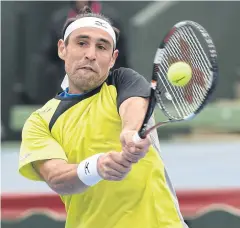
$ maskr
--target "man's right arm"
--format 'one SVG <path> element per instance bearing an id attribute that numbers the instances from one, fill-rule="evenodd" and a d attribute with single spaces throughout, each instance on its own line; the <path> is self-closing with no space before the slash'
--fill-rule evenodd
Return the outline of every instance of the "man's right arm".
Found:
<path id="1" fill-rule="evenodd" d="M 50 159 L 52 160 L 47 160 L 37 161 L 33 163 L 33 166 L 36 171 L 44 180 L 52 190 L 61 195 L 66 195 L 71 194 L 80 193 L 86 190 L 89 186 L 85 185 L 79 178 L 77 172 L 78 164 L 68 164 L 65 160 L 59 159 Z"/>
<path id="2" fill-rule="evenodd" d="M 48 126 L 39 114 L 39 112 L 34 112 L 26 122 L 23 129 L 19 160 L 19 172 L 25 177 L 32 180 L 43 180 L 56 192 L 63 195 L 70 194 L 80 193 L 86 190 L 90 186 L 97 184 L 102 179 L 115 181 L 122 180 L 130 170 L 132 164 L 124 160 L 121 152 L 116 152 L 112 151 L 101 154 L 96 154 L 85 159 L 78 164 L 71 164 L 69 163 L 64 149 L 52 136 L 48 128 Z"/>
<path id="3" fill-rule="evenodd" d="M 61 195 L 75 194 L 84 192 L 89 186 L 86 181 L 88 177 L 85 176 L 85 171 L 80 169 L 87 163 L 89 166 L 90 172 L 95 168 L 91 169 L 91 165 L 96 166 L 96 171 L 95 176 L 89 177 L 94 179 L 93 182 L 97 182 L 103 179 L 113 181 L 119 181 L 123 179 L 128 173 L 131 169 L 131 163 L 122 158 L 122 153 L 116 152 L 107 152 L 109 153 L 102 154 L 98 157 L 94 156 L 82 161 L 83 165 L 75 164 L 70 164 L 66 161 L 61 159 L 55 159 L 39 161 L 34 162 L 33 166 L 36 171 L 44 180 L 49 186 L 52 190 Z M 83 178 L 84 182 L 80 179 Z M 95 159 L 97 159 L 95 163 Z M 86 173 L 89 171 L 88 169 Z"/>

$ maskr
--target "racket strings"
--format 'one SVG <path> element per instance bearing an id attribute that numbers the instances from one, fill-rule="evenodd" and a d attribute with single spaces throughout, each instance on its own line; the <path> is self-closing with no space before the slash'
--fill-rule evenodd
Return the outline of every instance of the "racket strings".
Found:
<path id="1" fill-rule="evenodd" d="M 211 66 L 211 64 L 202 47 L 199 41 L 194 33 L 194 32 L 192 28 L 187 29 L 185 28 L 181 28 L 186 32 L 182 34 L 185 36 L 188 35 L 189 37 L 190 42 L 193 41 L 191 42 L 195 45 L 191 47 L 194 48 L 195 46 L 200 50 L 202 54 L 201 56 L 205 61 L 200 62 L 196 62 L 200 68 L 204 71 L 205 70 L 208 72 L 210 70 Z M 205 68 L 204 67 L 205 65 Z"/>
<path id="2" fill-rule="evenodd" d="M 191 106 L 188 104 L 184 97 L 184 92 L 183 88 L 179 87 L 174 87 L 177 91 L 179 95 L 182 99 L 182 103 L 185 104 L 185 108 L 186 110 L 187 108 L 188 112 L 193 112 L 195 108 L 196 107 L 191 107 L 194 105 L 198 106 L 197 105 L 194 101 L 193 104 Z M 175 46 L 173 45 L 169 45 L 170 49 L 169 47 L 169 52 L 171 56 L 174 56 L 174 50 L 171 49 Z M 171 57 L 170 60 L 165 62 L 167 63 L 166 66 L 167 67 L 166 70 L 167 70 L 169 66 L 170 65 L 176 61 L 171 60 L 173 59 Z M 188 92 L 188 91 L 185 87 L 185 94 L 189 95 Z M 180 57 L 181 55 L 181 53 L 177 51 L 177 53 L 178 53 Z M 171 86 L 171 84 L 168 85 Z M 185 113 L 184 114 L 185 116 Z"/>
<path id="3" fill-rule="evenodd" d="M 179 39 L 182 36 L 184 38 L 184 42 L 189 42 L 188 47 L 190 49 L 190 53 L 188 61 L 189 61 L 190 65 L 192 65 L 194 70 L 198 70 L 195 72 L 199 72 L 200 69 L 202 73 L 206 73 L 202 75 L 206 81 L 207 80 L 210 79 L 206 76 L 209 75 L 211 72 L 211 64 L 201 45 L 192 28 L 190 27 L 188 28 L 184 27 L 179 30 L 179 35 L 177 32 L 176 35 Z M 197 79 L 199 79 L 198 76 Z"/>
<path id="4" fill-rule="evenodd" d="M 169 82 L 163 77 L 162 78 L 158 72 L 158 79 L 162 80 L 161 81 L 161 83 L 158 83 L 158 88 L 156 90 L 156 95 L 158 99 L 158 102 L 160 102 L 164 105 L 162 102 L 162 94 L 158 91 L 166 91 L 164 95 L 167 99 L 171 100 L 174 107 L 179 117 L 180 116 L 185 112 L 181 109 L 181 107 L 177 98 L 174 93 L 172 88 L 169 86 Z M 166 73 L 162 71 L 162 68 L 159 68 L 160 73 Z M 169 109 L 164 110 L 169 113 L 168 114 L 170 117 L 171 115 L 172 114 L 167 111 Z M 170 95 L 169 91 L 170 89 L 171 93 Z"/>
<path id="5" fill-rule="evenodd" d="M 171 85 L 165 77 L 166 81 L 166 82 L 172 93 L 173 92 L 175 94 L 179 94 L 179 98 L 178 100 L 176 96 L 174 96 L 174 97 L 176 101 L 178 104 L 179 109 L 182 111 L 182 115 L 183 117 L 186 113 L 187 112 L 193 112 L 194 110 L 191 106 L 187 105 L 187 103 L 184 98 L 182 94 L 183 94 L 182 89 L 179 87 L 175 87 L 171 86 Z M 165 74 L 169 66 L 169 62 L 167 60 L 166 62 L 167 58 L 166 58 L 164 62 L 165 70 L 166 71 L 162 74 Z M 170 49 L 169 51 L 173 56 L 173 53 Z M 186 104 L 183 106 L 181 106 L 181 104 Z M 173 64 L 173 61 L 172 62 Z M 179 100 L 181 101 L 178 101 Z"/>
<path id="6" fill-rule="evenodd" d="M 193 81 L 194 79 L 196 83 L 192 83 L 195 89 L 198 89 L 198 93 L 200 92 L 199 90 L 202 90 L 203 92 L 207 92 L 203 89 L 202 89 L 205 83 L 208 79 L 208 78 L 204 76 L 211 74 L 210 73 L 210 66 L 208 66 L 204 63 L 206 63 L 206 58 L 205 60 L 204 57 L 207 58 L 204 52 L 200 53 L 199 51 L 203 49 L 202 48 L 200 49 L 195 48 L 197 47 L 196 43 L 191 42 L 191 37 L 189 34 L 187 35 L 184 33 L 180 31 L 179 30 L 180 35 L 178 34 L 175 35 L 177 36 L 180 40 L 182 36 L 185 40 L 182 40 L 182 41 L 189 50 L 189 58 L 185 61 L 189 63 L 192 68 L 193 72 Z M 186 40 L 188 39 L 189 36 L 190 45 L 186 44 Z M 199 87 L 195 86 L 197 84 L 201 85 Z M 199 43 L 197 37 L 195 40 Z M 200 43 L 199 46 L 201 46 Z M 173 39 L 175 38 L 174 36 Z M 198 57 L 199 55 L 199 59 Z"/>
<path id="7" fill-rule="evenodd" d="M 158 83 L 158 89 L 155 91 L 165 91 L 165 92 L 164 96 L 169 100 L 171 100 L 174 107 L 178 115 L 179 116 L 183 116 L 186 112 L 185 107 L 183 106 L 181 106 L 181 102 L 184 102 L 184 100 L 180 92 L 180 95 L 178 99 L 177 96 L 174 95 L 178 93 L 176 90 L 177 90 L 177 87 L 172 87 L 166 77 L 162 77 L 160 76 L 166 74 L 166 72 L 168 68 L 168 63 L 165 61 L 163 61 L 161 66 L 163 66 L 162 68 L 158 66 L 158 70 L 160 73 L 160 74 L 158 73 L 158 77 L 161 81 L 161 83 Z M 161 103 L 161 94 L 158 94 L 158 99 Z M 166 52 L 163 57 L 163 60 L 166 60 Z M 169 112 L 168 115 L 171 115 Z M 165 111 L 168 110 L 167 108 Z M 189 108 L 188 105 L 187 108 Z"/>
<path id="8" fill-rule="evenodd" d="M 164 95 L 169 101 L 170 99 L 172 103 L 179 117 L 180 116 L 184 116 L 186 112 L 191 112 L 191 107 L 189 106 L 181 105 L 182 103 L 186 103 L 181 93 L 177 87 L 173 87 L 169 82 L 166 77 L 162 77 L 160 76 L 165 74 L 166 74 L 167 68 L 168 68 L 167 63 L 165 60 L 163 63 L 162 61 L 162 66 L 164 66 L 164 68 L 160 68 L 159 66 L 159 73 L 160 71 L 161 75 L 158 73 L 158 77 L 161 81 L 161 83 L 158 83 L 159 87 L 158 88 L 159 91 L 166 91 Z M 161 99 L 161 96 L 159 96 L 159 99 Z M 180 95 L 177 97 L 178 93 Z M 170 113 L 167 114 L 171 115 Z M 160 88 L 163 87 L 165 88 Z"/>
<path id="9" fill-rule="evenodd" d="M 194 84 L 192 80 L 191 82 L 190 80 L 190 85 L 193 86 L 189 88 L 191 88 L 191 91 L 188 90 L 189 86 L 184 88 L 186 90 L 181 92 L 185 93 L 187 97 L 189 97 L 191 96 L 190 92 L 193 93 L 194 96 L 199 98 L 200 100 L 201 98 L 199 94 L 201 94 L 201 92 L 204 92 L 201 87 L 197 87 L 195 82 Z M 193 80 L 196 78 L 196 80 L 197 80 L 199 75 L 197 75 L 197 77 L 194 77 L 198 71 L 197 71 L 193 69 L 197 69 L 194 66 L 194 61 L 192 59 L 188 59 L 184 61 L 186 61 L 192 66 L 193 72 Z M 196 106 L 195 109 L 198 105 L 193 98 L 192 103 L 192 104 Z M 192 57 L 192 55 L 189 53 L 194 53 L 188 50 L 187 52 L 189 52 L 188 55 L 188 56 Z M 178 51 L 180 50 L 176 50 L 179 55 L 181 55 L 182 54 Z M 173 41 L 177 42 L 175 38 L 176 37 L 173 37 Z M 198 84 L 203 84 L 198 81 L 197 82 L 197 83 Z M 182 42 L 180 43 L 185 43 L 185 41 L 181 40 Z M 181 47 L 181 50 L 183 50 L 183 44 Z M 171 64 L 175 62 L 170 62 Z M 181 39 L 181 38 L 182 37 L 178 38 Z M 197 62 L 196 60 L 195 62 Z"/>
<path id="10" fill-rule="evenodd" d="M 159 75 L 158 75 L 160 80 L 163 82 L 164 83 L 162 83 L 168 93 L 173 95 L 172 103 L 173 103 L 175 109 L 179 116 L 185 116 L 189 113 L 195 112 L 194 111 L 195 109 L 187 103 L 183 96 L 183 89 L 180 87 L 176 87 L 171 85 L 169 82 L 166 77 L 162 77 Z M 168 69 L 169 65 L 169 61 L 167 61 L 167 57 L 163 59 L 166 60 L 162 62 L 162 66 L 164 66 L 164 72 L 159 66 L 159 71 L 161 71 L 162 75 L 165 75 Z M 173 54 L 173 53 L 170 48 L 169 51 L 172 56 Z M 169 54 L 168 52 L 166 56 L 170 55 Z M 165 80 L 161 79 L 164 78 Z M 158 84 L 161 85 L 161 83 Z M 181 112 L 181 114 L 178 113 Z"/>
<path id="11" fill-rule="evenodd" d="M 207 77 L 207 75 L 211 75 L 211 64 L 203 49 L 196 36 L 191 28 L 189 28 L 189 30 L 182 28 L 185 30 L 186 30 L 186 34 L 184 33 L 182 34 L 185 39 L 187 39 L 187 35 L 188 35 L 190 42 L 190 48 L 192 52 L 191 58 L 191 63 L 194 67 L 195 72 L 194 73 L 199 76 L 199 73 L 204 73 L 200 75 L 202 77 L 196 77 L 198 84 L 203 85 L 203 82 L 208 83 L 210 87 L 211 81 L 209 77 Z M 200 60 L 197 59 L 199 49 L 202 54 L 201 56 L 200 54 Z M 192 35 L 195 39 L 191 39 Z M 198 47 L 198 49 L 193 49 L 196 47 Z M 202 78 L 204 80 L 199 80 Z"/>
<path id="12" fill-rule="evenodd" d="M 165 48 L 160 65 L 158 65 L 158 71 L 157 71 L 159 83 L 157 90 L 160 91 L 158 96 L 159 102 L 161 102 L 163 106 L 169 106 L 165 110 L 167 110 L 169 116 L 175 119 L 181 119 L 189 115 L 197 110 L 199 106 L 205 98 L 210 87 L 212 82 L 211 77 L 212 73 L 211 68 L 211 64 L 199 40 L 191 27 L 183 27 L 173 33 L 165 47 Z M 186 86 L 182 87 L 174 86 L 170 84 L 166 76 L 169 66 L 174 63 L 180 61 L 186 62 L 191 66 L 192 70 L 192 78 Z"/>

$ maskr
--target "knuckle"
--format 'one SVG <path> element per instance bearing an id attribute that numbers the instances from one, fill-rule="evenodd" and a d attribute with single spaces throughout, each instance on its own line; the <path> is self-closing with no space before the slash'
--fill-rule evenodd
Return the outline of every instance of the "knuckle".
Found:
<path id="1" fill-rule="evenodd" d="M 109 167 L 111 162 L 108 160 L 106 160 L 105 163 L 105 165 Z"/>
<path id="2" fill-rule="evenodd" d="M 134 164 L 138 163 L 138 159 L 132 159 L 131 163 L 135 163 Z"/>
<path id="3" fill-rule="evenodd" d="M 112 151 L 108 153 L 108 158 L 112 158 L 113 156 L 113 152 Z"/>
<path id="4" fill-rule="evenodd" d="M 112 181 L 114 181 L 114 177 L 110 176 L 109 176 L 107 180 Z"/>
<path id="5" fill-rule="evenodd" d="M 130 163 L 131 163 L 135 160 L 133 158 L 129 156 L 128 158 L 127 158 Z"/>
<path id="6" fill-rule="evenodd" d="M 131 141 L 127 141 L 126 144 L 127 147 L 133 147 L 135 144 Z"/>
<path id="7" fill-rule="evenodd" d="M 107 172 L 105 172 L 104 175 L 104 179 L 107 180 L 111 180 L 111 175 Z"/>
<path id="8" fill-rule="evenodd" d="M 125 175 L 128 171 L 128 168 L 125 168 L 121 170 L 121 175 Z"/>
<path id="9" fill-rule="evenodd" d="M 124 165 L 127 167 L 131 166 L 131 161 L 128 159 L 126 159 Z"/>
<path id="10" fill-rule="evenodd" d="M 138 163 L 138 162 L 140 158 L 134 158 L 132 161 L 132 163 Z"/>
<path id="11" fill-rule="evenodd" d="M 117 174 L 119 175 L 115 176 L 115 180 L 122 180 L 124 175 L 122 174 Z"/>
<path id="12" fill-rule="evenodd" d="M 124 152 L 123 155 L 123 157 L 128 158 L 129 158 L 129 153 L 128 152 Z"/>
<path id="13" fill-rule="evenodd" d="M 110 166 L 111 162 L 111 159 L 108 157 L 107 157 L 104 163 L 106 166 Z"/>
<path id="14" fill-rule="evenodd" d="M 129 161 L 127 161 L 126 166 L 130 168 L 131 168 L 132 163 Z"/>

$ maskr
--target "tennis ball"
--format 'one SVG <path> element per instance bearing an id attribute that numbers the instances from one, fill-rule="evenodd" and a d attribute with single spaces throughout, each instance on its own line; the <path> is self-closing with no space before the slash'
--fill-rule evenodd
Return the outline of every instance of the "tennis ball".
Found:
<path id="1" fill-rule="evenodd" d="M 184 86 L 189 82 L 192 77 L 192 70 L 189 64 L 188 64 L 184 62 L 177 62 L 175 63 L 174 63 L 170 66 L 168 71 L 167 73 L 167 77 L 170 83 L 175 86 Z"/>

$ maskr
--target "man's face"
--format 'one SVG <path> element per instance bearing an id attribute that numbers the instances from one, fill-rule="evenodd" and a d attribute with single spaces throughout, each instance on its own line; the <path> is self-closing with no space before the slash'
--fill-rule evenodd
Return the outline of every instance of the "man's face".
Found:
<path id="1" fill-rule="evenodd" d="M 88 91 L 97 87 L 103 83 L 107 77 L 109 72 L 110 68 L 112 68 L 118 55 L 118 50 L 113 51 L 113 41 L 110 35 L 105 31 L 101 29 L 97 28 L 86 28 L 78 28 L 69 35 L 69 40 L 68 45 L 65 45 L 63 40 L 59 40 L 58 47 L 59 57 L 65 61 L 65 70 L 69 77 L 69 85 L 70 93 L 72 89 L 73 90 L 80 92 Z"/>

